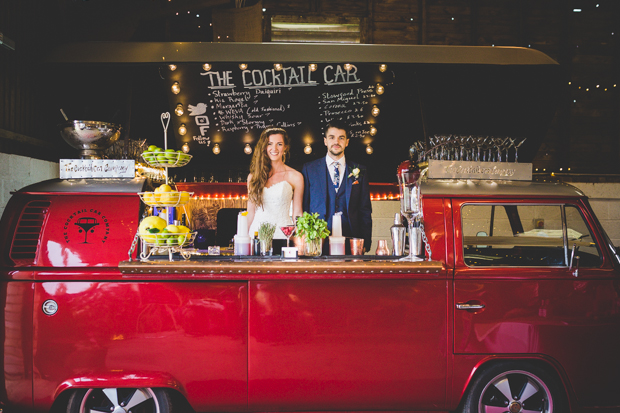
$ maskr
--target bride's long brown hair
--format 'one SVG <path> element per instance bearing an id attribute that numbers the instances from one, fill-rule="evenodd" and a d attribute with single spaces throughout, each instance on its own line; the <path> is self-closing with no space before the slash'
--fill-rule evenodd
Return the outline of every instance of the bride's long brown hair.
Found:
<path id="1" fill-rule="evenodd" d="M 290 144 L 290 140 L 287 133 L 284 129 L 275 127 L 268 127 L 262 132 L 256 145 L 250 166 L 250 172 L 252 177 L 248 184 L 248 196 L 250 201 L 257 207 L 262 207 L 262 192 L 269 178 L 272 167 L 271 162 L 266 150 L 268 145 L 270 136 L 276 134 L 281 134 L 284 139 L 284 143 L 283 162 L 286 162 L 289 152 Z"/>

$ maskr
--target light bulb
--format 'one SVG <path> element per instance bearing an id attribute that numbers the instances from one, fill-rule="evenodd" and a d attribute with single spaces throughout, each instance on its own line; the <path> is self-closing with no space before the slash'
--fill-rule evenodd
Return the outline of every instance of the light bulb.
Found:
<path id="1" fill-rule="evenodd" d="M 310 144 L 307 144 L 304 148 L 304 152 L 307 156 L 308 155 L 312 153 L 312 148 Z"/>
<path id="2" fill-rule="evenodd" d="M 310 64 L 309 65 L 310 71 L 314 72 L 315 71 L 316 71 L 318 67 L 317 64 L 313 63 L 312 63 Z"/>
<path id="3" fill-rule="evenodd" d="M 274 69 L 277 71 L 281 71 L 283 67 L 282 64 L 278 63 L 275 63 L 274 65 Z"/>
<path id="4" fill-rule="evenodd" d="M 188 132 L 187 131 L 186 127 L 184 123 L 182 123 L 179 128 L 178 131 L 179 134 L 183 136 L 184 135 Z"/>
<path id="5" fill-rule="evenodd" d="M 171 89 L 174 94 L 179 94 L 181 90 L 179 82 L 175 81 L 172 86 Z"/>
<path id="6" fill-rule="evenodd" d="M 202 66 L 205 71 L 207 71 L 211 70 L 212 67 L 211 64 L 207 63 L 204 63 L 203 66 Z"/>
<path id="7" fill-rule="evenodd" d="M 375 136 L 377 133 L 377 131 L 376 127 L 372 126 L 371 125 L 369 132 L 369 133 L 371 136 Z"/>
<path id="8" fill-rule="evenodd" d="M 215 155 L 218 155 L 220 152 L 220 148 L 219 144 L 216 143 L 213 148 L 212 150 Z"/>
<path id="9" fill-rule="evenodd" d="M 190 149 L 189 145 L 187 144 L 189 143 L 184 143 L 181 148 L 184 153 L 189 153 Z"/>
<path id="10" fill-rule="evenodd" d="M 250 155 L 252 152 L 252 146 L 251 148 L 250 144 L 246 143 L 244 149 L 244 153 L 248 155 Z"/>
<path id="11" fill-rule="evenodd" d="M 378 83 L 376 86 L 376 92 L 378 95 L 382 95 L 384 92 L 385 91 L 384 86 Z"/>
<path id="12" fill-rule="evenodd" d="M 370 144 L 368 144 L 366 148 L 366 152 L 369 156 L 370 155 L 374 152 L 374 150 Z"/>
<path id="13" fill-rule="evenodd" d="M 244 63 L 240 63 L 242 64 L 239 64 L 239 68 L 242 70 L 246 70 L 248 66 L 248 65 Z"/>
<path id="14" fill-rule="evenodd" d="M 343 64 L 345 65 L 343 66 L 346 71 L 350 71 L 352 69 L 352 65 L 348 63 L 345 63 L 347 64 Z"/>
<path id="15" fill-rule="evenodd" d="M 378 116 L 380 112 L 379 108 L 375 105 L 373 105 L 371 112 L 372 116 L 376 117 Z"/>
<path id="16" fill-rule="evenodd" d="M 383 64 L 379 65 L 379 68 L 380 72 L 385 72 L 387 70 L 387 66 L 386 64 Z"/>
<path id="17" fill-rule="evenodd" d="M 177 68 L 177 66 L 173 64 L 170 64 L 169 67 L 170 71 L 175 71 Z"/>
<path id="18" fill-rule="evenodd" d="M 182 116 L 184 113 L 183 105 L 180 103 L 178 103 L 174 111 L 177 116 Z"/>

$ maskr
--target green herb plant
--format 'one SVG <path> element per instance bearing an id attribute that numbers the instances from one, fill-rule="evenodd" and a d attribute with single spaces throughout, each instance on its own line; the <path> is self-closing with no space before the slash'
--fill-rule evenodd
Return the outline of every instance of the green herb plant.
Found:
<path id="1" fill-rule="evenodd" d="M 329 236 L 330 232 L 327 228 L 327 222 L 324 220 L 319 218 L 319 214 L 315 213 L 311 214 L 305 211 L 302 216 L 297 219 L 296 227 L 297 235 L 303 237 L 307 240 L 323 239 Z"/>
<path id="2" fill-rule="evenodd" d="M 266 222 L 262 222 L 259 227 L 258 231 L 258 235 L 260 240 L 264 240 L 267 244 L 271 244 L 276 228 L 275 224 L 270 223 Z"/>

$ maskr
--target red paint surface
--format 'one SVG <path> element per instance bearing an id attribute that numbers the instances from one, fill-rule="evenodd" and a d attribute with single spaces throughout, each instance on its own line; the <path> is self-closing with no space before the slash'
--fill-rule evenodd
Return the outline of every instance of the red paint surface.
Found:
<path id="1" fill-rule="evenodd" d="M 608 249 L 602 252 L 604 263 L 600 268 L 581 268 L 577 279 L 565 268 L 466 268 L 462 256 L 460 207 L 467 199 L 424 198 L 425 228 L 436 260 L 441 260 L 446 271 L 438 275 L 326 274 L 299 275 L 189 274 L 121 274 L 115 266 L 126 257 L 138 224 L 140 203 L 137 196 L 46 196 L 52 201 L 35 267 L 17 272 L 3 256 L 2 279 L 4 374 L 0 391 L 0 400 L 23 410 L 33 405 L 44 412 L 62 391 L 75 387 L 166 387 L 181 392 L 197 411 L 454 410 L 476 370 L 495 360 L 538 360 L 557 372 L 574 406 L 620 405 L 620 353 L 617 348 L 620 326 L 619 276 Z M 65 233 L 81 215 L 110 223 L 108 238 L 103 242 L 98 226 L 83 244 L 85 233 Z M 598 246 L 607 247 L 587 204 L 577 199 L 554 200 L 576 204 L 591 225 Z M 12 220 L 19 212 L 7 210 L 1 226 L 3 255 L 12 236 Z M 41 305 L 47 299 L 57 300 L 60 309 L 53 317 L 42 314 Z M 475 312 L 455 310 L 456 302 L 484 303 L 485 309 Z"/>

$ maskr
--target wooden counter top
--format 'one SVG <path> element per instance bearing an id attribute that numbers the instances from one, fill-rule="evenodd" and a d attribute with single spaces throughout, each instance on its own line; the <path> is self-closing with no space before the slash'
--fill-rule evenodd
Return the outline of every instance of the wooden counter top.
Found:
<path id="1" fill-rule="evenodd" d="M 125 278 L 161 277 L 168 278 L 171 274 L 176 279 L 194 279 L 198 278 L 219 279 L 258 279 L 275 277 L 282 278 L 396 278 L 409 277 L 413 275 L 437 277 L 444 273 L 442 263 L 437 261 L 407 262 L 394 259 L 352 258 L 339 259 L 326 257 L 311 259 L 282 259 L 278 257 L 270 258 L 252 258 L 224 257 L 214 259 L 195 259 L 176 261 L 172 261 L 158 259 L 146 261 L 124 261 L 119 264 L 119 269 Z"/>

